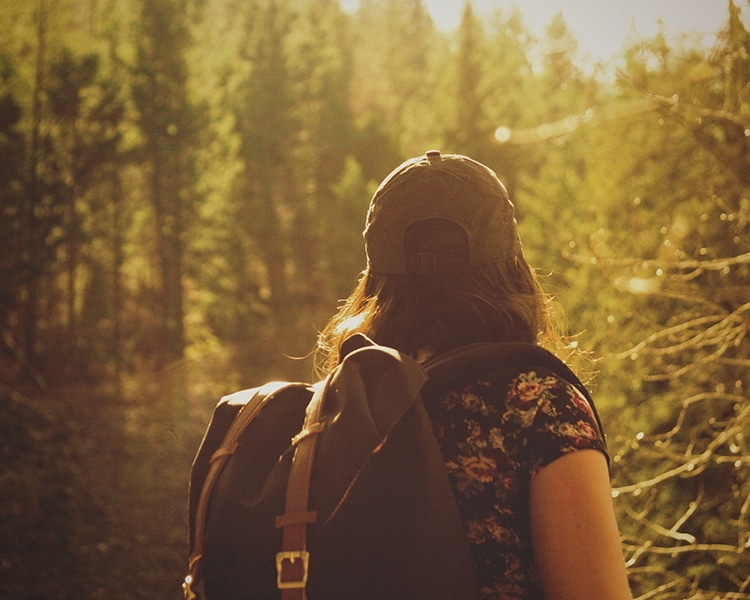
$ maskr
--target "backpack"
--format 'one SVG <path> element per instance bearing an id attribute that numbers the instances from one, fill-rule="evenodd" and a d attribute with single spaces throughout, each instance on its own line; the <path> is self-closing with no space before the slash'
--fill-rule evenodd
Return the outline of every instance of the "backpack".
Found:
<path id="1" fill-rule="evenodd" d="M 183 585 L 186 599 L 237 600 L 372 599 L 468 600 L 479 597 L 473 565 L 461 519 L 448 479 L 446 469 L 420 394 L 448 388 L 462 380 L 499 366 L 546 366 L 579 388 L 597 412 L 584 386 L 558 358 L 535 345 L 522 343 L 482 343 L 456 348 L 422 366 L 397 350 L 375 344 L 359 333 L 343 342 L 341 364 L 319 383 L 274 382 L 222 398 L 215 410 L 192 467 L 189 512 L 190 546 L 189 573 Z"/>

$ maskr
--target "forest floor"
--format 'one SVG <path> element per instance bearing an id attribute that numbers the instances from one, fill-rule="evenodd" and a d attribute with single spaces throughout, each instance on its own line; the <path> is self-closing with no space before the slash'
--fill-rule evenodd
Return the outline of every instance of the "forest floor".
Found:
<path id="1" fill-rule="evenodd" d="M 171 405 L 161 389 L 139 394 L 80 384 L 42 390 L 23 391 L 0 384 L 0 598 L 4 600 L 166 600 L 182 598 L 181 583 L 187 563 L 187 491 L 190 466 L 215 399 L 204 398 L 192 408 Z"/>

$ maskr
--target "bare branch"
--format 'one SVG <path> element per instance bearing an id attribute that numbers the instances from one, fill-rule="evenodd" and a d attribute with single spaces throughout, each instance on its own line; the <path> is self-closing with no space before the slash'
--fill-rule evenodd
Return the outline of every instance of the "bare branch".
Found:
<path id="1" fill-rule="evenodd" d="M 681 475 L 690 474 L 695 475 L 713 458 L 716 450 L 733 436 L 744 431 L 747 425 L 746 421 L 750 418 L 750 403 L 736 416 L 728 428 L 721 432 L 710 442 L 702 453 L 673 468 L 650 479 L 638 482 L 634 484 L 613 488 L 613 496 L 616 497 L 622 494 L 641 492 L 645 489 L 655 486 L 663 482 Z"/>

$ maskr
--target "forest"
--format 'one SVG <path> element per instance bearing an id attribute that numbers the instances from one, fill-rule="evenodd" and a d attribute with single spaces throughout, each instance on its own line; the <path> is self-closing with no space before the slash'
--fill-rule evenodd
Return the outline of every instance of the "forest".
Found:
<path id="1" fill-rule="evenodd" d="M 315 337 L 365 268 L 361 234 L 369 198 L 380 180 L 403 160 L 432 148 L 469 155 L 492 167 L 506 184 L 515 204 L 525 253 L 563 308 L 570 352 L 583 350 L 585 372 L 608 434 L 614 499 L 633 596 L 639 600 L 750 599 L 750 83 L 750 4 L 732 0 L 715 3 L 726 15 L 725 26 L 709 50 L 688 36 L 627 40 L 616 63 L 580 61 L 577 41 L 561 14 L 551 14 L 543 37 L 532 35 L 518 11 L 478 14 L 468 0 L 456 31 L 439 31 L 421 0 L 361 0 L 358 10 L 345 12 L 337 0 L 0 0 L 0 508 L 0 599 L 179 599 L 187 561 L 186 501 L 189 467 L 215 403 L 224 394 L 273 379 L 312 380 Z"/>

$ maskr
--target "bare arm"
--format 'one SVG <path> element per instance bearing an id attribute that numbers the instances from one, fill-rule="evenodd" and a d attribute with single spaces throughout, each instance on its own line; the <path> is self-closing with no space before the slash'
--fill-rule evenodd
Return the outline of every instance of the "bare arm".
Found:
<path id="1" fill-rule="evenodd" d="M 530 513 L 532 540 L 535 558 L 546 600 L 630 600 L 632 596 L 629 589 L 618 530 L 612 505 L 609 477 L 605 458 L 598 450 L 581 450 L 564 455 L 541 470 L 532 480 L 530 486 Z"/>

